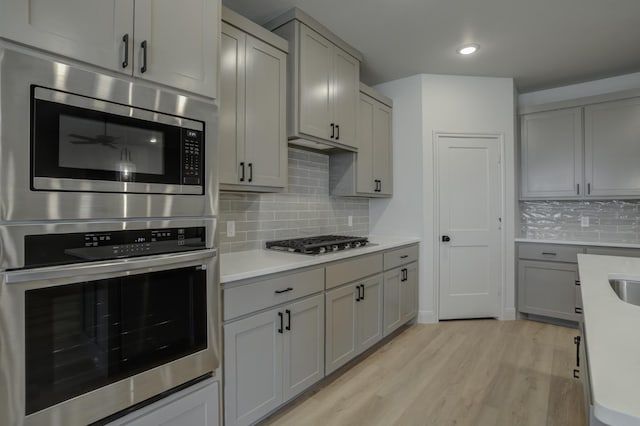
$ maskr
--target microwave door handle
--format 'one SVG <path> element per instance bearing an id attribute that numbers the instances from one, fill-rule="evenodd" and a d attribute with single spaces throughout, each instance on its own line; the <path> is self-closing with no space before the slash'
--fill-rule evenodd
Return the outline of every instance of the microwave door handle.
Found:
<path id="1" fill-rule="evenodd" d="M 156 267 L 163 267 L 172 265 L 176 266 L 184 263 L 202 260 L 208 260 L 217 256 L 217 249 L 207 249 L 186 253 L 174 254 L 176 253 L 152 256 L 143 259 L 137 258 L 130 258 L 106 261 L 98 263 L 87 263 L 41 268 L 29 270 L 5 272 L 5 284 L 13 284 L 44 280 L 67 278 L 105 274 L 112 274 L 127 273 L 134 270 Z"/>

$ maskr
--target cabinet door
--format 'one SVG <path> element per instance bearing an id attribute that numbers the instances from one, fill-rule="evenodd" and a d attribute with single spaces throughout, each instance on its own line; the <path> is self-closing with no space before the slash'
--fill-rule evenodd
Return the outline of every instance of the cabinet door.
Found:
<path id="1" fill-rule="evenodd" d="M 382 339 L 382 316 L 383 312 L 382 308 L 383 294 L 383 275 L 377 275 L 364 281 L 360 285 L 364 286 L 363 295 L 362 299 L 357 303 L 358 325 L 358 353 L 364 351 Z"/>
<path id="2" fill-rule="evenodd" d="M 356 160 L 356 191 L 359 193 L 375 193 L 376 186 L 374 180 L 373 166 L 374 162 L 374 112 L 377 102 L 373 99 L 361 93 L 359 103 L 358 129 L 357 136 L 357 144 L 358 150 Z"/>
<path id="3" fill-rule="evenodd" d="M 135 0 L 135 64 L 134 75 L 151 81 L 211 98 L 217 98 L 217 66 L 219 23 L 219 3 L 211 0 Z M 146 41 L 146 70 L 144 58 L 145 54 L 142 45 Z"/>
<path id="4" fill-rule="evenodd" d="M 287 186 L 287 161 L 286 112 L 286 54 L 279 50 L 251 36 L 247 36 L 246 51 L 246 68 L 245 139 L 245 158 L 248 164 L 248 178 L 251 185 L 281 187 Z"/>
<path id="5" fill-rule="evenodd" d="M 636 196 L 640 195 L 640 137 L 640 97 L 627 100 L 598 104 L 585 107 L 585 175 L 588 196 Z"/>
<path id="6" fill-rule="evenodd" d="M 523 115 L 521 122 L 522 198 L 552 197 L 573 198 L 579 197 L 587 192 L 582 186 L 583 162 L 582 108 L 573 108 Z"/>
<path id="7" fill-rule="evenodd" d="M 3 0 L 0 15 L 0 36 L 15 41 L 105 68 L 130 73 L 132 69 L 133 35 L 133 0 Z M 129 56 L 125 64 L 125 43 L 122 38 L 126 35 L 129 41 Z"/>
<path id="8" fill-rule="evenodd" d="M 299 110 L 300 132 L 323 139 L 331 140 L 332 130 L 331 126 L 332 120 L 332 107 L 330 90 L 332 82 L 333 56 L 333 44 L 301 23 L 300 28 L 300 45 L 299 82 L 300 97 Z"/>
<path id="9" fill-rule="evenodd" d="M 374 125 L 373 136 L 373 174 L 374 178 L 380 181 L 378 194 L 391 195 L 393 191 L 392 172 L 391 118 L 391 109 L 385 105 L 377 102 L 374 109 L 374 117 L 373 121 Z"/>
<path id="10" fill-rule="evenodd" d="M 357 296 L 356 283 L 326 292 L 326 374 L 329 374 L 353 358 L 357 354 L 356 301 Z"/>
<path id="11" fill-rule="evenodd" d="M 301 392 L 324 377 L 324 296 L 320 294 L 290 305 L 285 308 L 285 326 L 283 356 L 283 369 L 284 401 L 288 400 Z"/>
<path id="12" fill-rule="evenodd" d="M 406 279 L 401 282 L 401 303 L 400 301 L 402 323 L 406 323 L 417 315 L 418 305 L 418 267 L 417 263 L 411 263 L 411 264 L 404 266 Z"/>
<path id="13" fill-rule="evenodd" d="M 281 317 L 277 314 L 282 314 L 282 310 L 272 310 L 224 325 L 225 425 L 249 425 L 281 404 L 283 400 L 282 371 L 282 348 Z"/>
<path id="14" fill-rule="evenodd" d="M 220 108 L 218 157 L 222 160 L 217 162 L 220 184 L 238 184 L 240 176 L 239 172 L 240 162 L 244 162 L 245 142 L 245 116 L 244 112 L 245 106 L 245 55 L 246 37 L 245 33 L 225 23 L 222 23 L 221 41 L 220 88 L 219 104 Z"/>
<path id="15" fill-rule="evenodd" d="M 525 261 L 519 260 L 518 299 L 519 310 L 523 312 L 576 321 L 581 317 L 575 313 L 576 299 L 575 282 L 578 278 L 578 268 L 576 264 L 571 264 L 548 262 Z"/>
<path id="16" fill-rule="evenodd" d="M 332 87 L 331 91 L 333 100 L 333 121 L 337 127 L 336 130 L 335 141 L 348 146 L 357 147 L 356 134 L 358 116 L 359 94 L 359 61 L 347 53 L 334 46 L 334 67 Z"/>
<path id="17" fill-rule="evenodd" d="M 399 268 L 387 272 L 384 276 L 384 289 L 383 302 L 384 306 L 383 313 L 383 335 L 386 336 L 398 328 L 402 324 L 402 320 L 400 307 L 401 295 L 401 269 Z"/>

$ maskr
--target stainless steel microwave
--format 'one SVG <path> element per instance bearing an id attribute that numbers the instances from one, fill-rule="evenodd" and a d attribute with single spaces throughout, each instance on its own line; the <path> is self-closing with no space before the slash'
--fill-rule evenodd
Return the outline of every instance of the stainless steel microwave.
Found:
<path id="1" fill-rule="evenodd" d="M 0 76 L 2 87 L 0 96 L 0 221 L 55 220 L 155 217 L 191 217 L 214 216 L 217 197 L 216 171 L 217 108 L 214 103 L 197 97 L 184 95 L 134 79 L 35 52 L 5 47 L 0 43 Z"/>

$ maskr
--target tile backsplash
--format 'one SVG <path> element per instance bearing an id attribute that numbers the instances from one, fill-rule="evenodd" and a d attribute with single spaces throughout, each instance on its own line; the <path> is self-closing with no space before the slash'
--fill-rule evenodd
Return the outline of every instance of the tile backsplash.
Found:
<path id="1" fill-rule="evenodd" d="M 288 192 L 275 194 L 260 194 L 233 192 L 221 192 L 219 210 L 220 250 L 224 253 L 254 249 L 264 247 L 264 242 L 269 240 L 291 238 L 322 234 L 337 233 L 360 236 L 369 234 L 369 203 L 367 198 L 329 196 L 329 155 L 293 148 L 289 148 L 288 173 Z M 235 221 L 235 237 L 229 237 L 226 233 L 228 221 Z M 348 226 L 348 216 L 352 216 L 352 226 Z"/>
<path id="2" fill-rule="evenodd" d="M 579 241 L 602 242 L 640 243 L 640 200 L 616 200 L 590 201 L 526 201 L 520 202 L 521 222 L 521 236 L 526 238 Z M 582 218 L 588 218 L 589 226 L 581 226 Z"/>

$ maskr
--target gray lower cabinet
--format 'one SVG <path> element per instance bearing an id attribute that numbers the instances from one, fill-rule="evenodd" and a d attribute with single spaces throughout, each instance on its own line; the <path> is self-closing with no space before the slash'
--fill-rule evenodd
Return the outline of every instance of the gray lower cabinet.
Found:
<path id="1" fill-rule="evenodd" d="M 323 294 L 319 294 L 224 325 L 224 348 L 225 406 L 225 425 L 248 425 L 256 421 L 324 376 L 324 303 Z"/>
<path id="2" fill-rule="evenodd" d="M 386 272 L 384 276 L 384 302 L 383 325 L 383 335 L 387 336 L 411 319 L 416 316 L 418 305 L 418 270 L 417 261 L 405 266 L 396 268 Z"/>
<path id="3" fill-rule="evenodd" d="M 326 292 L 326 375 L 331 373 L 379 341 L 382 337 L 382 274 L 340 287 Z"/>
<path id="4" fill-rule="evenodd" d="M 576 312 L 576 284 L 579 280 L 577 264 L 569 263 L 551 262 L 520 260 L 519 265 L 518 292 L 518 304 L 520 312 L 540 315 L 568 320 L 576 321 L 581 318 Z"/>
<path id="5" fill-rule="evenodd" d="M 169 426 L 216 426 L 220 424 L 219 396 L 219 382 L 214 379 L 210 379 L 199 383 L 116 420 L 107 426 L 154 426 L 158 425 Z"/>

